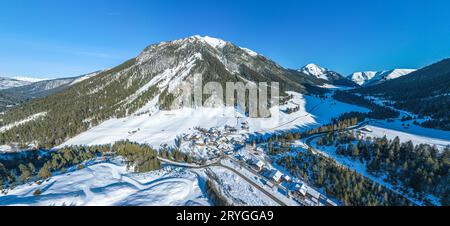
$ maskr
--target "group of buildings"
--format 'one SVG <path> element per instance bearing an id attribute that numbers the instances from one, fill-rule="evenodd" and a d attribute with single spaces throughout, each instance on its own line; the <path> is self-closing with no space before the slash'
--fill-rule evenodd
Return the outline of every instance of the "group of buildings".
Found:
<path id="1" fill-rule="evenodd" d="M 304 205 L 311 206 L 336 206 L 337 204 L 315 189 L 309 186 L 302 181 L 298 179 L 294 181 L 289 175 L 282 172 L 281 171 L 269 166 L 265 161 L 253 157 L 239 156 L 240 160 L 244 161 L 255 171 L 266 179 L 262 182 L 266 185 L 272 188 L 276 188 L 289 197 Z"/>
<path id="2" fill-rule="evenodd" d="M 182 148 L 190 150 L 194 150 L 205 153 L 204 157 L 212 158 L 216 158 L 225 153 L 225 154 L 231 151 L 233 151 L 236 145 L 245 145 L 245 140 L 242 136 L 237 133 L 239 131 L 234 127 L 228 125 L 223 128 L 219 128 L 215 127 L 209 129 L 199 128 L 195 128 L 194 132 L 185 134 L 181 137 L 180 144 Z"/>
<path id="3" fill-rule="evenodd" d="M 289 196 L 293 197 L 297 202 L 303 203 L 309 206 L 337 206 L 337 204 L 313 188 L 300 181 L 299 181 L 293 185 L 293 189 L 289 189 Z"/>
<path id="4" fill-rule="evenodd" d="M 235 151 L 241 147 L 244 152 L 235 156 L 263 178 L 261 182 L 272 189 L 276 189 L 288 197 L 291 198 L 304 205 L 313 206 L 334 206 L 337 204 L 325 196 L 299 179 L 294 180 L 287 174 L 273 167 L 263 159 L 264 151 L 259 147 L 251 146 L 245 144 L 245 136 L 239 133 L 239 130 L 244 130 L 248 129 L 248 123 L 243 122 L 239 128 L 227 125 L 222 128 L 213 127 L 209 129 L 197 128 L 192 132 L 184 135 L 180 138 L 181 146 L 191 151 L 196 150 L 200 152 L 204 152 L 204 156 L 211 159 L 224 155 L 236 155 Z M 260 158 L 257 157 L 259 154 Z"/>

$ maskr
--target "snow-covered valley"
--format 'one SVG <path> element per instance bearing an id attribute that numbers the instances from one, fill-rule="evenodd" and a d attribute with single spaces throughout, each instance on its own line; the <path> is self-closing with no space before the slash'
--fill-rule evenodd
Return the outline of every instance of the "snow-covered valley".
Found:
<path id="1" fill-rule="evenodd" d="M 99 162 L 88 164 L 85 169 L 78 170 L 74 169 L 68 173 L 57 175 L 41 184 L 34 183 L 22 185 L 0 196 L 0 205 L 211 205 L 207 195 L 204 190 L 204 184 L 208 177 L 203 169 L 191 169 L 173 166 L 167 166 L 160 170 L 148 173 L 138 174 L 128 171 L 121 161 L 116 159 L 112 162 Z M 290 92 L 293 97 L 289 102 L 280 106 L 279 119 L 258 119 L 246 117 L 241 114 L 239 118 L 233 117 L 226 117 L 227 108 L 213 108 L 185 109 L 170 111 L 156 111 L 150 114 L 133 115 L 125 118 L 109 120 L 69 140 L 60 146 L 110 144 L 120 140 L 128 140 L 157 147 L 163 145 L 174 146 L 177 137 L 195 132 L 196 128 L 219 128 L 227 126 L 239 128 L 240 124 L 244 122 L 248 123 L 248 129 L 238 129 L 236 137 L 258 133 L 262 134 L 288 130 L 307 130 L 329 123 L 331 119 L 336 117 L 343 113 L 351 111 L 367 112 L 367 109 L 347 104 L 334 100 L 329 96 L 322 98 Z M 426 143 L 443 147 L 450 145 L 450 141 L 446 139 L 448 132 L 443 131 L 411 127 L 407 129 L 398 125 L 400 121 L 373 120 L 361 131 L 364 136 L 377 137 L 386 136 L 389 140 L 397 136 L 403 141 L 412 140 L 414 144 Z M 246 190 L 241 185 L 246 182 L 232 172 L 217 166 L 207 168 L 222 180 L 220 184 L 223 193 L 229 196 L 229 200 L 239 199 L 242 205 L 275 205 L 278 204 L 248 184 Z M 203 158 L 208 158 L 208 152 L 201 153 L 197 150 L 189 154 Z M 299 110 L 290 114 L 285 113 L 283 109 L 299 106 Z M 195 150 L 194 146 L 185 146 L 183 150 Z M 32 193 L 39 189 L 42 193 L 37 196 Z M 377 179 L 375 180 L 386 186 L 391 186 Z M 242 148 L 238 155 L 246 155 Z M 335 159 L 341 159 L 333 154 L 329 156 Z M 366 171 L 357 171 L 366 175 Z M 251 174 L 247 177 L 252 178 Z"/>
<path id="2" fill-rule="evenodd" d="M 424 128 L 421 123 L 430 118 L 395 108 L 382 99 L 349 93 L 369 83 L 379 84 L 415 73 L 411 70 L 355 73 L 349 78 L 314 64 L 309 64 L 299 70 L 287 69 L 253 51 L 219 39 L 197 35 L 183 39 L 151 45 L 135 58 L 115 68 L 68 79 L 44 81 L 32 84 L 46 90 L 57 89 L 53 95 L 17 106 L 1 114 L 1 137 L 0 156 L 20 156 L 20 161 L 15 162 L 5 157 L 0 167 L 0 185 L 5 185 L 0 196 L 0 205 L 249 205 L 331 205 L 360 204 L 363 199 L 367 205 L 404 204 L 425 204 L 400 192 L 383 178 L 371 175 L 358 162 L 336 155 L 336 147 L 320 148 L 301 139 L 313 136 L 324 137 L 345 130 L 355 130 L 360 141 L 386 137 L 387 142 L 398 137 L 401 143 L 412 142 L 408 150 L 427 154 L 426 169 L 414 173 L 418 174 L 441 167 L 439 152 L 447 152 L 450 145 L 450 131 L 433 128 Z M 249 117 L 244 106 L 221 104 L 212 108 L 190 97 L 184 99 L 197 102 L 188 106 L 181 105 L 184 89 L 188 90 L 198 74 L 205 75 L 205 83 L 211 80 L 258 83 L 276 93 L 279 88 L 268 84 L 267 80 L 283 83 L 280 105 L 271 105 L 269 117 Z M 357 192 L 360 197 L 348 198 L 349 194 L 336 194 L 356 186 L 374 189 Z M 23 147 L 38 149 L 48 156 L 42 160 L 40 155 L 29 157 Z M 336 178 L 346 174 L 344 188 L 336 189 Z M 310 160 L 319 155 L 327 158 L 320 163 Z M 328 175 L 328 188 L 323 175 L 325 171 L 338 174 Z M 442 176 L 437 183 L 429 179 L 425 183 L 441 185 Z M 413 165 L 403 164 L 402 169 L 415 167 L 415 161 Z M 111 159 L 105 160 L 98 156 L 115 156 Z M 440 205 L 436 197 L 431 204 Z M 413 149 L 424 144 L 424 150 Z M 131 162 L 135 168 L 126 168 Z M 122 158 L 129 158 L 125 164 Z M 72 167 L 66 172 L 69 163 Z"/>
<path id="3" fill-rule="evenodd" d="M 162 144 L 167 144 L 172 145 L 176 137 L 183 134 L 191 131 L 196 127 L 208 128 L 215 127 L 222 127 L 226 125 L 233 126 L 238 126 L 243 122 L 248 122 L 249 128 L 246 132 L 253 133 L 257 132 L 262 133 L 268 133 L 280 130 L 293 129 L 306 129 L 315 127 L 319 125 L 329 123 L 331 119 L 336 117 L 345 112 L 352 111 L 356 111 L 367 112 L 368 110 L 361 107 L 351 105 L 336 101 L 329 98 L 323 99 L 313 96 L 304 96 L 301 94 L 293 92 L 288 93 L 295 96 L 286 106 L 280 106 L 280 111 L 287 107 L 297 106 L 301 107 L 298 111 L 291 114 L 284 113 L 275 109 L 271 109 L 272 115 L 278 115 L 270 118 L 250 118 L 238 112 L 234 116 L 234 109 L 226 107 L 220 108 L 187 108 L 169 111 L 158 111 L 151 115 L 146 114 L 138 115 L 133 115 L 125 118 L 111 119 L 69 140 L 60 146 L 75 145 L 80 144 L 85 145 L 102 144 L 106 144 L 125 139 L 132 141 L 149 144 L 156 147 Z"/>

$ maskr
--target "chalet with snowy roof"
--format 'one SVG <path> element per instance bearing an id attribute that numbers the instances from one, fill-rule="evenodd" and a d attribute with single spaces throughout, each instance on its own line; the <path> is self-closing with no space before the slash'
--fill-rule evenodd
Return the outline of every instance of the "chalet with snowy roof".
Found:
<path id="1" fill-rule="evenodd" d="M 305 197 L 307 192 L 308 188 L 305 184 L 301 183 L 302 184 L 296 184 L 294 188 L 294 192 L 300 193 L 298 194 L 302 196 Z"/>
<path id="2" fill-rule="evenodd" d="M 237 158 L 245 162 L 247 162 L 249 159 L 247 156 L 240 154 L 236 156 Z"/>
<path id="3" fill-rule="evenodd" d="M 264 168 L 265 164 L 263 161 L 256 159 L 251 159 L 247 161 L 255 170 L 259 172 L 260 171 Z"/>
<path id="4" fill-rule="evenodd" d="M 319 205 L 319 201 L 321 194 L 317 191 L 314 189 L 310 187 L 309 187 L 306 194 L 306 198 L 310 199 L 315 205 Z"/>
<path id="5" fill-rule="evenodd" d="M 286 175 L 283 175 L 281 179 L 284 181 L 289 182 L 291 182 L 291 177 L 290 176 L 285 174 Z"/>
<path id="6" fill-rule="evenodd" d="M 278 183 L 281 181 L 281 177 L 283 176 L 283 173 L 278 170 L 272 170 L 269 175 L 268 177 L 275 182 Z"/>

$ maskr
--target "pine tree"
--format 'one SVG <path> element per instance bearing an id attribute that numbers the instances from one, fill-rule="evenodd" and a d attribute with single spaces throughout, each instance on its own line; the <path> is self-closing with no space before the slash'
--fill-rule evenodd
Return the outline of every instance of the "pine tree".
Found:
<path id="1" fill-rule="evenodd" d="M 39 178 L 44 179 L 46 179 L 52 176 L 49 166 L 49 164 L 47 163 L 45 164 L 44 164 L 42 168 L 40 170 L 38 174 Z"/>
<path id="2" fill-rule="evenodd" d="M 18 178 L 22 181 L 26 182 L 32 175 L 32 174 L 30 170 L 26 165 L 20 164 L 19 167 L 20 173 L 20 177 Z"/>

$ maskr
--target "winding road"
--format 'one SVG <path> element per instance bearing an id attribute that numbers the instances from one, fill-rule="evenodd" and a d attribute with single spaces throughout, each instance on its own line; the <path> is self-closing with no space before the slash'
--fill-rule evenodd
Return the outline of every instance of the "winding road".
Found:
<path id="1" fill-rule="evenodd" d="M 180 167 L 196 169 L 208 168 L 209 167 L 215 166 L 224 168 L 231 171 L 246 181 L 254 187 L 256 188 L 275 202 L 281 206 L 287 206 L 287 204 L 263 188 L 258 184 L 254 182 L 254 181 L 233 168 L 222 164 L 221 161 L 224 157 L 222 156 L 214 161 L 214 162 L 203 165 L 196 165 L 192 164 L 175 162 L 170 160 L 159 157 L 158 158 L 159 160 L 168 164 Z"/>
<path id="2" fill-rule="evenodd" d="M 267 196 L 275 202 L 281 206 L 287 206 L 287 204 L 265 189 L 258 184 L 250 178 L 232 167 L 222 164 L 221 161 L 225 158 L 229 159 L 236 164 L 247 169 L 251 173 L 259 177 L 259 174 L 255 173 L 252 169 L 245 165 L 238 162 L 232 158 L 224 155 L 212 162 L 204 165 L 200 165 L 185 163 L 176 162 L 165 158 L 157 157 L 160 161 L 170 165 L 187 168 L 196 169 L 201 169 L 210 167 L 215 166 L 224 168 L 231 171 L 240 177 Z M 338 130 L 334 130 L 331 132 L 340 131 L 347 131 L 357 129 L 366 126 L 370 121 L 364 121 L 357 125 L 344 129 Z M 310 144 L 311 140 L 329 132 L 319 132 L 309 136 L 305 142 L 307 146 L 313 148 Z"/>

